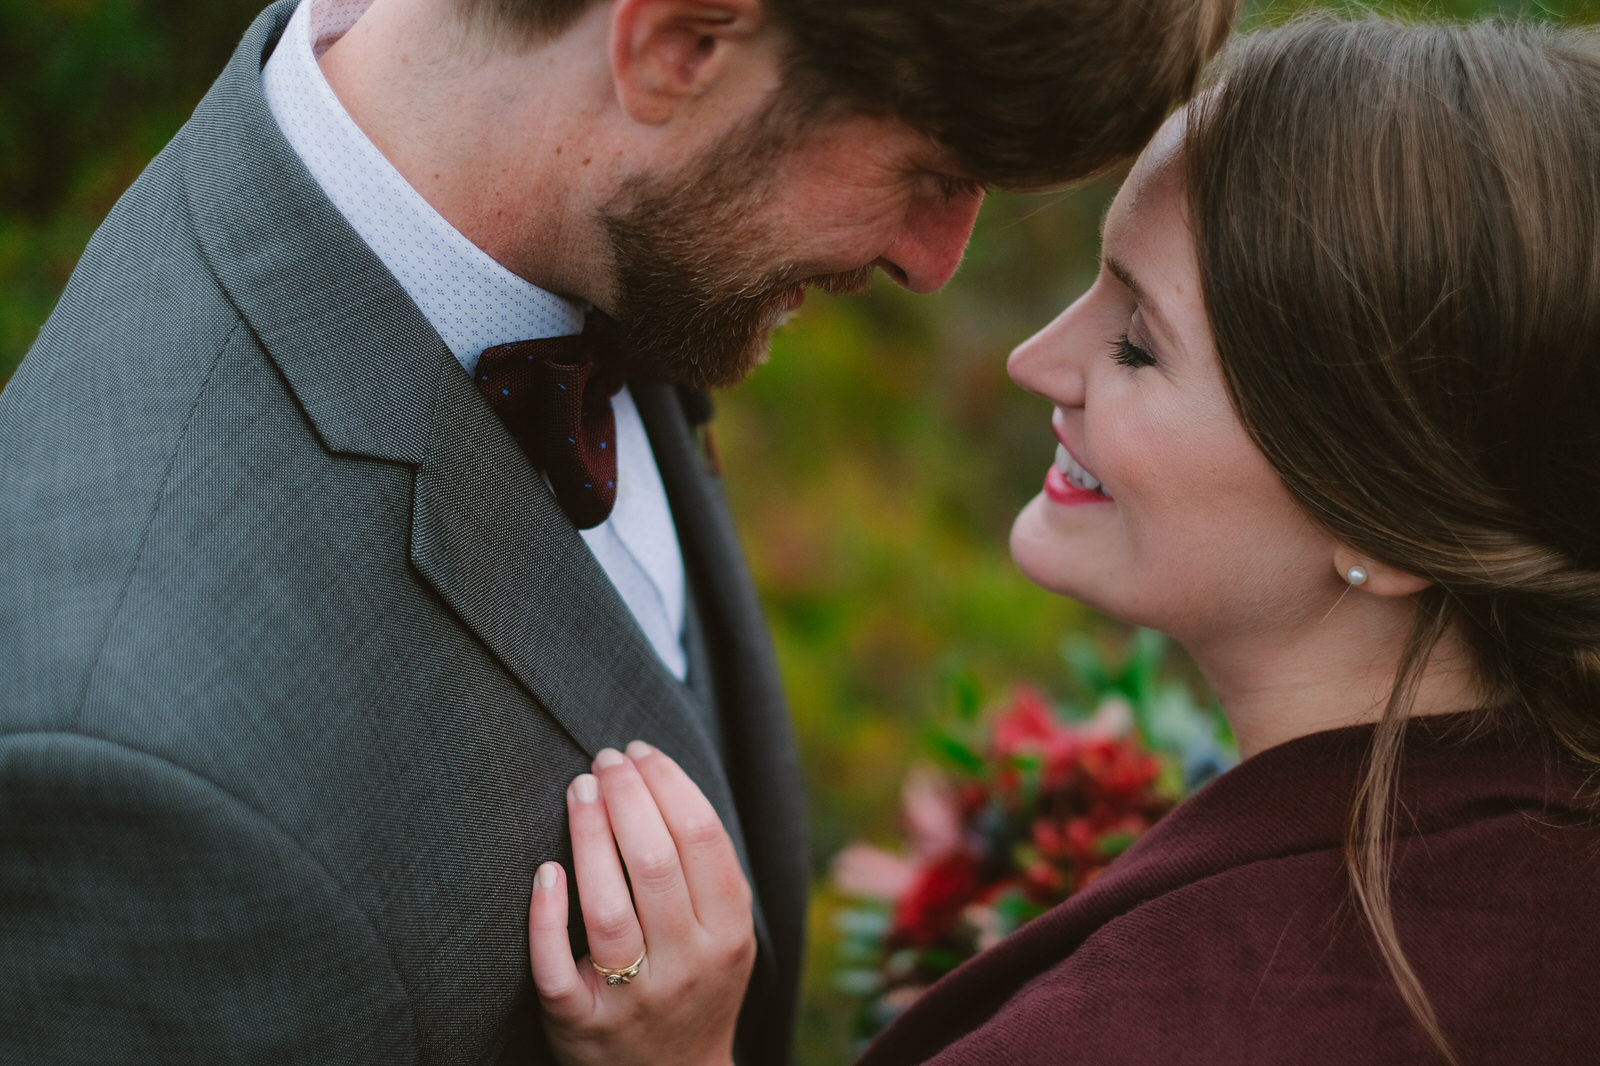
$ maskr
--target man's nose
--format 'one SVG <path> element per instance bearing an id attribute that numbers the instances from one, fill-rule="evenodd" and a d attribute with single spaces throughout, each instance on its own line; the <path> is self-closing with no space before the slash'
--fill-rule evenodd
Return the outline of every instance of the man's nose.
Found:
<path id="1" fill-rule="evenodd" d="M 875 264 L 897 283 L 914 292 L 929 293 L 941 288 L 953 275 L 960 263 L 984 196 L 982 188 L 956 190 L 947 196 L 943 191 L 918 197 L 910 207 L 900 231 Z"/>

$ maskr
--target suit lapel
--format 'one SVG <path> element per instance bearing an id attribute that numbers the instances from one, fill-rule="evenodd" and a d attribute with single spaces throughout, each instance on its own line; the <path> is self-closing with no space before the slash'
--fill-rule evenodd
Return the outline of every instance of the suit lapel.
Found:
<path id="1" fill-rule="evenodd" d="M 652 383 L 629 384 L 646 428 L 670 501 L 711 664 L 730 779 L 744 822 L 750 872 L 767 930 L 752 992 L 762 983 L 767 993 L 751 998 L 791 1006 L 797 994 L 797 969 L 791 964 L 802 956 L 808 871 L 801 781 L 787 710 L 766 627 L 718 479 L 708 469 L 673 387 Z M 745 1056 L 753 1060 L 783 1061 L 787 1056 L 789 1017 L 762 1019 L 766 1049 Z"/>
<path id="2" fill-rule="evenodd" d="M 638 737 L 663 748 L 700 783 L 742 849 L 742 834 L 733 795 L 712 742 L 699 723 L 687 689 L 667 671 L 590 552 L 525 457 L 456 367 L 441 376 L 428 453 L 417 471 L 412 556 L 417 569 L 506 666 L 589 754 Z"/>
<path id="3" fill-rule="evenodd" d="M 259 70 L 293 11 L 295 0 L 282 0 L 257 18 L 226 70 L 170 150 L 189 153 L 184 183 L 202 253 L 225 291 L 281 371 L 325 446 L 332 452 L 416 466 L 411 558 L 418 572 L 546 711 L 589 753 L 639 737 L 667 750 L 700 783 L 730 830 L 749 870 L 733 794 L 714 747 L 696 720 L 687 692 L 664 667 L 578 534 L 442 341 L 388 271 L 327 200 L 280 133 L 262 95 Z"/>

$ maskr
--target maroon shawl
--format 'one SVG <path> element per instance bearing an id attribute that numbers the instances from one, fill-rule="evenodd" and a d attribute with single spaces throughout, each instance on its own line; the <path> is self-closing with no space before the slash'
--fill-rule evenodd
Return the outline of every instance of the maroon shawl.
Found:
<path id="1" fill-rule="evenodd" d="M 1024 1064 L 1405 1064 L 1439 1061 L 1399 997 L 1350 892 L 1342 858 L 1346 817 L 1372 730 L 1360 726 L 1303 737 L 1261 753 L 1220 777 L 1154 827 L 1093 885 L 936 984 L 870 1048 L 858 1066 Z M 1595 1064 L 1600 1060 L 1600 834 L 1572 799 L 1582 776 L 1540 741 L 1491 734 L 1460 740 L 1461 717 L 1412 723 L 1404 754 L 1392 882 L 1397 932 L 1457 1054 L 1468 1064 Z"/>

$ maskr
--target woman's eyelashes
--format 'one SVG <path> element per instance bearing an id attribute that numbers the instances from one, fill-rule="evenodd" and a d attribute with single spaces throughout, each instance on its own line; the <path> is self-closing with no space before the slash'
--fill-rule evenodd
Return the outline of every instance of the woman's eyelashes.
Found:
<path id="1" fill-rule="evenodd" d="M 1132 342 L 1127 334 L 1123 334 L 1113 345 L 1112 358 L 1122 366 L 1133 368 L 1152 366 L 1156 364 L 1156 359 L 1145 349 Z"/>

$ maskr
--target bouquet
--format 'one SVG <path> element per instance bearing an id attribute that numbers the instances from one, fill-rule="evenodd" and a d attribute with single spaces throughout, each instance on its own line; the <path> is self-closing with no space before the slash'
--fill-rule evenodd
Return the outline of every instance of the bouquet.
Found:
<path id="1" fill-rule="evenodd" d="M 1220 716 L 1199 706 L 1184 686 L 1158 680 L 1165 638 L 1141 630 L 1120 670 L 1107 669 L 1087 641 L 1068 645 L 1068 663 L 1092 702 L 1089 708 L 1055 707 L 1036 687 L 1019 686 L 1002 706 L 986 715 L 971 684 L 958 684 L 959 724 L 931 736 L 938 766 L 914 770 L 903 786 L 903 817 L 908 847 L 897 852 L 855 843 L 834 860 L 835 888 L 854 902 L 839 913 L 842 989 L 863 999 L 857 1035 L 869 1039 L 938 977 L 1088 885 L 1182 797 L 1235 761 Z"/>

